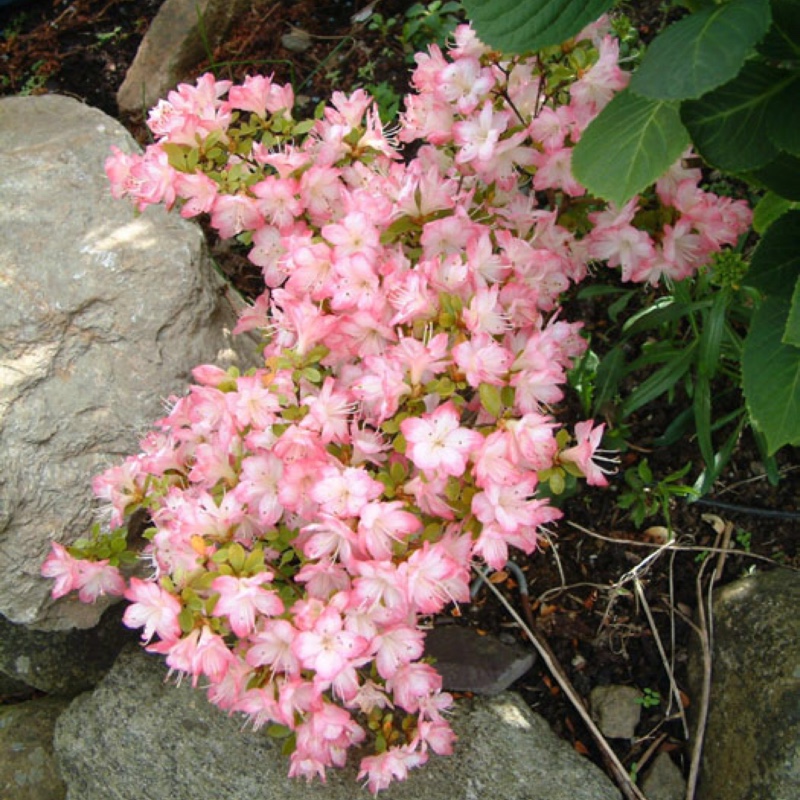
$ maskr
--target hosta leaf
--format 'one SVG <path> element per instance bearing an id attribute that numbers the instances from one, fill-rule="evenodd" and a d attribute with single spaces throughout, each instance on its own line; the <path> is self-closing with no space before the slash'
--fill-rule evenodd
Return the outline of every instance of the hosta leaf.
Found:
<path id="1" fill-rule="evenodd" d="M 785 294 L 768 297 L 754 315 L 749 333 L 744 344 L 742 358 L 743 388 L 749 412 L 754 424 L 764 435 L 767 445 L 767 454 L 772 455 L 785 444 L 800 445 L 800 348 L 782 342 L 791 304 Z"/>
<path id="2" fill-rule="evenodd" d="M 688 135 L 680 121 L 677 103 L 645 99 L 625 89 L 613 99 L 587 128 L 574 150 L 572 164 L 575 177 L 594 194 L 622 206 L 630 198 L 654 182 L 675 162 L 689 142 Z"/>
<path id="3" fill-rule="evenodd" d="M 734 78 L 743 66 L 747 54 L 764 36 L 770 24 L 770 6 L 768 0 L 733 0 L 723 5 L 706 8 L 671 25 L 652 42 L 630 84 L 632 91 L 646 97 L 663 100 L 696 98 Z"/>
<path id="4" fill-rule="evenodd" d="M 681 106 L 681 118 L 700 154 L 713 165 L 731 171 L 742 171 L 759 168 L 778 156 L 778 149 L 769 136 L 770 101 L 795 79 L 792 73 L 757 62 L 748 62 L 736 78 L 699 99 L 686 101 Z"/>
<path id="5" fill-rule="evenodd" d="M 790 211 L 771 224 L 753 253 L 750 267 L 744 280 L 747 284 L 755 287 L 765 293 L 779 295 L 786 298 L 793 289 L 800 273 L 800 211 Z"/>
<path id="6" fill-rule="evenodd" d="M 614 4 L 614 0 L 464 0 L 463 4 L 469 19 L 482 42 L 506 53 L 520 53 L 560 44 L 578 33 L 587 25 L 595 21 Z"/>

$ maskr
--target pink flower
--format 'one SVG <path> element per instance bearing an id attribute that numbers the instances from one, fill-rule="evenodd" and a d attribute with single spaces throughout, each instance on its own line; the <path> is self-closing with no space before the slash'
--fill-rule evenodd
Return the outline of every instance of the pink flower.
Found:
<path id="1" fill-rule="evenodd" d="M 361 761 L 358 777 L 359 780 L 366 778 L 369 790 L 374 794 L 389 787 L 393 780 L 406 780 L 409 769 L 423 765 L 427 760 L 426 754 L 417 751 L 408 744 L 401 747 L 393 747 L 377 755 L 364 757 Z"/>
<path id="2" fill-rule="evenodd" d="M 441 540 L 433 544 L 427 541 L 404 563 L 400 565 L 400 573 L 407 582 L 409 600 L 424 614 L 438 613 L 448 602 L 465 602 L 469 600 L 468 559 L 457 560 L 453 557 L 444 541 Z"/>
<path id="3" fill-rule="evenodd" d="M 369 642 L 363 637 L 345 630 L 340 612 L 333 608 L 327 608 L 316 621 L 312 630 L 300 632 L 292 644 L 292 650 L 304 668 L 314 670 L 319 677 L 327 681 L 332 680 L 353 661 L 359 658 L 367 649 Z"/>
<path id="4" fill-rule="evenodd" d="M 472 499 L 472 511 L 481 523 L 495 523 L 505 532 L 512 533 L 523 527 L 528 527 L 534 524 L 536 519 L 536 505 L 532 498 L 538 482 L 537 476 L 530 474 L 512 485 L 488 483 L 482 492 L 477 493 Z"/>
<path id="5" fill-rule="evenodd" d="M 468 340 L 454 347 L 452 351 L 454 361 L 465 374 L 467 381 L 471 386 L 476 388 L 483 383 L 498 386 L 505 385 L 508 372 L 514 360 L 514 356 L 507 349 L 496 342 L 492 337 L 485 333 L 479 333 Z"/>
<path id="6" fill-rule="evenodd" d="M 390 502 L 377 502 L 373 501 L 364 505 L 359 512 L 358 534 L 360 544 L 374 559 L 390 559 L 392 554 L 392 542 L 401 543 L 408 536 L 420 530 L 423 525 L 415 515 L 405 510 L 403 503 L 398 501 Z"/>
<path id="7" fill-rule="evenodd" d="M 401 667 L 414 661 L 423 655 L 425 635 L 420 629 L 401 624 L 385 630 L 373 640 L 373 646 L 376 651 L 374 656 L 377 669 L 380 676 L 385 679 L 390 679 Z"/>
<path id="8" fill-rule="evenodd" d="M 406 418 L 401 424 L 401 430 L 407 442 L 407 455 L 417 467 L 427 473 L 439 472 L 457 477 L 464 473 L 468 459 L 483 444 L 483 436 L 478 432 L 460 426 L 460 416 L 453 402 L 447 402 L 436 409 L 432 414 L 419 418 Z"/>
<path id="9" fill-rule="evenodd" d="M 131 603 L 126 610 L 123 619 L 124 624 L 131 628 L 143 627 L 142 639 L 149 643 L 156 634 L 162 641 L 171 642 L 177 640 L 181 633 L 178 618 L 181 608 L 181 603 L 176 597 L 151 581 L 144 581 L 132 576 L 124 596 Z"/>
<path id="10" fill-rule="evenodd" d="M 365 468 L 348 467 L 343 470 L 335 466 L 327 466 L 317 475 L 311 494 L 314 501 L 319 503 L 324 513 L 341 517 L 356 517 L 367 503 L 381 495 L 384 488 L 382 484 L 371 477 Z"/>
<path id="11" fill-rule="evenodd" d="M 249 578 L 245 578 L 223 575 L 214 579 L 211 588 L 220 595 L 213 611 L 213 616 L 226 616 L 233 632 L 238 636 L 243 638 L 249 635 L 253 630 L 257 613 L 270 617 L 277 616 L 285 610 L 277 592 L 264 590 L 261 585 L 272 580 L 269 572 L 261 572 Z"/>
<path id="12" fill-rule="evenodd" d="M 291 675 L 299 674 L 300 664 L 292 649 L 293 642 L 298 633 L 289 621 L 284 619 L 268 619 L 250 638 L 250 645 L 246 654 L 247 663 L 254 667 L 269 665 L 273 670 Z"/>
<path id="13" fill-rule="evenodd" d="M 487 162 L 491 160 L 500 137 L 507 127 L 509 122 L 509 112 L 505 111 L 496 113 L 491 101 L 487 99 L 477 117 L 458 122 L 453 127 L 453 134 L 454 142 L 459 146 L 455 159 L 456 163 L 468 163 L 476 159 L 480 161 Z"/>
<path id="14" fill-rule="evenodd" d="M 409 713 L 416 713 L 419 709 L 421 700 L 440 691 L 442 684 L 442 678 L 430 664 L 412 662 L 400 667 L 386 683 L 387 687 L 392 693 L 395 703 Z"/>
<path id="15" fill-rule="evenodd" d="M 231 195 L 225 194 L 219 194 L 214 200 L 211 210 L 211 223 L 218 231 L 222 238 L 231 238 L 243 231 L 250 230 L 256 230 L 265 224 L 254 199 L 242 194 Z"/>
<path id="16" fill-rule="evenodd" d="M 591 421 L 576 423 L 575 430 L 576 445 L 561 452 L 558 458 L 563 462 L 573 463 L 583 474 L 590 485 L 607 486 L 606 471 L 596 464 L 594 460 L 603 436 L 605 425 L 601 424 L 595 427 Z"/>
<path id="17" fill-rule="evenodd" d="M 85 603 L 92 603 L 99 597 L 104 595 L 115 596 L 122 596 L 126 590 L 126 584 L 117 567 L 110 565 L 108 560 L 94 561 L 80 561 L 77 587 L 79 599 Z"/>
<path id="18" fill-rule="evenodd" d="M 57 599 L 78 588 L 80 576 L 81 562 L 73 557 L 60 543 L 52 542 L 51 551 L 41 566 L 41 573 L 43 577 L 54 579 L 55 583 L 51 591 L 52 597 Z"/>

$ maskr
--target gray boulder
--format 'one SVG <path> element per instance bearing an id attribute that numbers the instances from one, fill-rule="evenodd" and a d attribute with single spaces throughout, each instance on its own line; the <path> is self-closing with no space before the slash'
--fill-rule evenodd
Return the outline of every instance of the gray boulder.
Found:
<path id="1" fill-rule="evenodd" d="M 55 747 L 70 800 L 139 800 L 143 797 L 177 800 L 234 800 L 249 797 L 286 800 L 350 800 L 371 795 L 355 781 L 356 767 L 329 771 L 327 786 L 286 779 L 288 761 L 281 753 L 280 743 L 242 726 L 241 718 L 227 716 L 209 704 L 204 695 L 184 681 L 179 687 L 165 681 L 165 668 L 160 661 L 137 648 L 125 649 L 110 672 L 94 691 L 77 697 L 56 725 Z M 619 800 L 620 795 L 605 774 L 553 734 L 544 720 L 533 714 L 517 694 L 506 693 L 492 697 L 460 702 L 452 723 L 460 739 L 454 757 L 432 757 L 429 763 L 380 795 L 390 800 L 501 798 L 505 800 Z"/>
<path id="2" fill-rule="evenodd" d="M 137 217 L 129 202 L 112 200 L 103 166 L 112 144 L 130 153 L 136 146 L 122 126 L 101 112 L 67 97 L 52 96 L 0 98 L 0 333 L 0 613 L 11 622 L 49 630 L 94 626 L 106 605 L 91 607 L 69 599 L 54 605 L 50 598 L 51 582 L 40 577 L 40 568 L 53 540 L 66 544 L 87 533 L 96 516 L 90 486 L 92 476 L 138 449 L 138 440 L 164 412 L 164 397 L 184 391 L 193 366 L 233 355 L 228 333 L 236 317 L 209 260 L 200 228 L 156 207 Z"/>
<path id="3" fill-rule="evenodd" d="M 137 639 L 140 632 L 129 629 L 122 624 L 123 605 L 119 604 L 106 611 L 96 626 L 90 629 L 74 629 L 63 631 L 37 631 L 23 625 L 17 625 L 0 616 L 0 674 L 7 680 L 15 680 L 38 691 L 53 695 L 72 697 L 93 688 L 112 666 L 117 655 L 124 645 Z"/>
<path id="4" fill-rule="evenodd" d="M 800 606 L 800 575 L 787 569 L 747 576 L 718 590 L 713 600 L 714 636 L 712 686 L 697 798 L 703 800 L 794 800 L 800 796 Z M 690 661 L 690 683 L 694 696 L 698 698 L 701 681 L 701 660 L 695 651 Z"/>
<path id="5" fill-rule="evenodd" d="M 60 777 L 53 752 L 53 733 L 56 721 L 67 705 L 66 699 L 41 698 L 9 706 L 0 706 L 0 797 L 15 800 L 63 800 L 66 795 L 66 787 Z"/>
<path id="6" fill-rule="evenodd" d="M 252 0 L 165 0 L 144 38 L 117 94 L 117 104 L 123 114 L 140 114 L 154 105 L 181 81 L 189 79 L 198 64 L 209 56 L 208 47 L 213 48 L 220 43 L 236 18 L 252 5 Z"/>

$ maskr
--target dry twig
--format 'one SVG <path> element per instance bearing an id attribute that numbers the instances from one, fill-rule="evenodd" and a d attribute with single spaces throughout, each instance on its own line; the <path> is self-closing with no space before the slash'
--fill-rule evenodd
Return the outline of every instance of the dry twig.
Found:
<path id="1" fill-rule="evenodd" d="M 547 643 L 537 636 L 532 625 L 528 624 L 510 604 L 494 584 L 490 582 L 488 576 L 484 570 L 475 565 L 474 569 L 500 601 L 512 617 L 527 635 L 547 667 L 593 736 L 620 789 L 627 800 L 648 800 L 635 784 L 584 706 L 582 701 Z"/>

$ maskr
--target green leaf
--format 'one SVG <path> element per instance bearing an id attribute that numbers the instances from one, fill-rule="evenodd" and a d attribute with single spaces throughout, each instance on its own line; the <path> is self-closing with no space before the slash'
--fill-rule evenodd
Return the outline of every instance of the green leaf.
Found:
<path id="1" fill-rule="evenodd" d="M 800 157 L 800 70 L 796 69 L 791 72 L 784 70 L 785 80 L 783 88 L 773 98 L 769 104 L 767 120 L 770 139 L 777 148 Z"/>
<path id="2" fill-rule="evenodd" d="M 673 388 L 680 379 L 689 369 L 694 359 L 697 339 L 682 351 L 675 351 L 674 356 L 661 368 L 640 384 L 624 401 L 621 408 L 621 414 L 623 418 L 628 416 L 657 397 Z"/>
<path id="3" fill-rule="evenodd" d="M 790 309 L 790 302 L 785 295 L 768 297 L 753 317 L 750 330 L 744 344 L 742 359 L 743 387 L 749 413 L 757 429 L 762 432 L 766 440 L 768 455 L 772 455 L 785 444 L 800 445 L 800 348 L 785 344 L 781 340 L 786 327 Z"/>
<path id="4" fill-rule="evenodd" d="M 500 387 L 491 384 L 481 383 L 479 386 L 479 393 L 481 404 L 487 413 L 496 418 L 502 416 L 503 410 L 503 406 Z"/>
<path id="5" fill-rule="evenodd" d="M 463 0 L 467 15 L 479 37 L 485 44 L 509 54 L 520 53 L 560 44 L 579 33 L 587 25 L 595 21 L 614 4 L 614 0 Z"/>
<path id="6" fill-rule="evenodd" d="M 750 267 L 743 281 L 767 294 L 775 294 L 787 298 L 800 273 L 800 211 L 790 211 L 774 222 L 766 232 L 753 253 Z"/>
<path id="7" fill-rule="evenodd" d="M 700 340 L 700 349 L 698 361 L 698 368 L 700 375 L 710 378 L 716 374 L 719 365 L 719 361 L 726 324 L 726 314 L 728 307 L 728 292 L 719 290 L 714 297 L 713 304 L 708 314 L 704 315 Z"/>
<path id="8" fill-rule="evenodd" d="M 693 403 L 694 419 L 698 445 L 704 462 L 707 466 L 713 463 L 714 455 L 711 431 L 711 389 L 709 379 L 707 375 L 700 374 L 695 381 Z"/>
<path id="9" fill-rule="evenodd" d="M 732 0 L 724 5 L 708 7 L 669 26 L 648 47 L 641 64 L 630 82 L 630 90 L 642 96 L 658 100 L 695 99 L 734 78 L 741 69 L 749 52 L 765 35 L 770 23 L 770 9 L 768 0 Z"/>
<path id="10" fill-rule="evenodd" d="M 771 59 L 778 60 L 790 60 L 797 59 L 800 54 L 800 0 L 772 0 L 771 4 L 772 12 L 772 25 L 766 36 L 757 48 L 758 52 Z"/>
<path id="11" fill-rule="evenodd" d="M 618 94 L 589 125 L 574 150 L 572 164 L 575 177 L 592 193 L 621 206 L 636 194 L 654 182 L 675 162 L 689 142 L 688 135 L 680 121 L 677 103 L 649 100 L 638 96 L 626 89 Z"/>
<path id="12" fill-rule="evenodd" d="M 789 210 L 793 205 L 790 201 L 774 192 L 770 191 L 762 197 L 754 209 L 753 220 L 753 228 L 758 234 L 762 235 L 773 222 Z"/>
<path id="13" fill-rule="evenodd" d="M 610 350 L 602 359 L 597 369 L 595 381 L 595 391 L 593 411 L 594 416 L 602 415 L 606 405 L 612 402 L 619 390 L 620 384 L 625 374 L 625 350 L 620 344 Z"/>
<path id="14" fill-rule="evenodd" d="M 778 157 L 763 167 L 750 173 L 752 177 L 772 191 L 784 198 L 794 201 L 800 201 L 800 159 L 787 153 L 780 153 Z"/>
<path id="15" fill-rule="evenodd" d="M 681 106 L 680 116 L 700 154 L 708 161 L 718 167 L 735 172 L 759 168 L 778 156 L 778 149 L 770 137 L 770 102 L 795 80 L 792 73 L 757 62 L 748 62 L 735 79 L 696 100 L 685 101 Z"/>
<path id="16" fill-rule="evenodd" d="M 800 347 L 800 279 L 796 282 L 792 298 L 790 308 L 785 330 L 782 338 L 782 342 L 787 345 L 791 345 L 795 347 Z"/>

